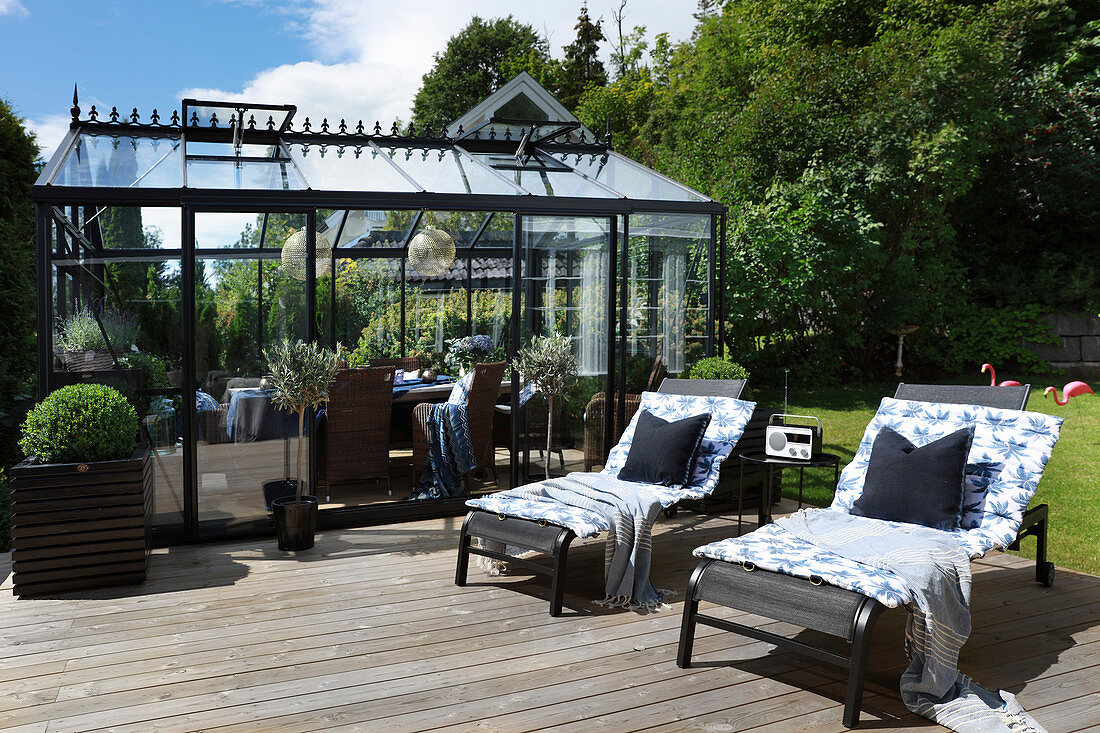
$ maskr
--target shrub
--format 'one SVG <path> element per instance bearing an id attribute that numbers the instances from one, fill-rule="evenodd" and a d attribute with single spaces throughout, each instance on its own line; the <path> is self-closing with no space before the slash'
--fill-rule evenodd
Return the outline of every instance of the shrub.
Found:
<path id="1" fill-rule="evenodd" d="M 689 379 L 748 379 L 749 375 L 746 369 L 739 364 L 727 359 L 715 357 L 702 359 L 694 364 L 689 371 Z"/>
<path id="2" fill-rule="evenodd" d="M 23 426 L 23 433 L 20 444 L 26 456 L 39 463 L 68 463 L 126 459 L 132 454 L 137 434 L 138 422 L 136 411 L 122 394 L 109 386 L 96 384 L 78 384 L 61 388 L 53 392 L 29 412 Z"/>

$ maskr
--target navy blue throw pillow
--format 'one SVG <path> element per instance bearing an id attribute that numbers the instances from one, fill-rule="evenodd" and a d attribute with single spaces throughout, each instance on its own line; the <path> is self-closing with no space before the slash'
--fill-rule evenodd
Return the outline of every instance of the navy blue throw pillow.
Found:
<path id="1" fill-rule="evenodd" d="M 892 429 L 886 427 L 875 439 L 866 471 L 863 492 L 850 511 L 854 515 L 920 525 L 942 530 L 958 529 L 963 499 L 965 466 L 973 436 L 972 428 L 964 428 L 922 446 L 918 447 Z"/>
<path id="2" fill-rule="evenodd" d="M 707 413 L 672 422 L 657 417 L 647 410 L 643 410 L 636 425 L 632 443 L 625 463 L 618 475 L 619 480 L 673 486 L 686 485 L 691 478 L 697 451 L 712 417 Z"/>

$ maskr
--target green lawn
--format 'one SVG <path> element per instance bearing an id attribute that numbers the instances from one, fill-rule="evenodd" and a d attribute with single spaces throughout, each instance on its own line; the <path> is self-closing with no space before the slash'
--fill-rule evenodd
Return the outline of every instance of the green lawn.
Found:
<path id="1" fill-rule="evenodd" d="M 1058 566 L 1100 575 L 1100 439 L 1100 398 L 1100 394 L 1073 398 L 1064 426 L 1033 503 L 1050 504 L 1050 535 L 1049 558 Z M 897 382 L 852 385 L 833 388 L 790 389 L 790 413 L 815 415 L 822 419 L 824 451 L 841 455 L 842 465 L 850 461 L 880 399 L 893 394 Z M 1069 380 L 1063 376 L 1045 375 L 1019 380 L 1031 383 L 1033 388 L 1027 409 L 1061 416 L 1065 409 L 1043 394 L 1041 389 L 1050 384 L 1060 386 Z M 832 471 L 808 470 L 806 474 L 804 497 L 812 504 L 826 506 L 832 499 Z M 782 408 L 782 389 L 757 389 L 750 398 L 770 407 Z M 1022 555 L 1034 558 L 1035 540 L 1029 538 L 1022 543 Z M 981 384 L 985 375 L 943 381 Z M 791 481 L 783 494 L 797 498 L 797 484 Z"/>

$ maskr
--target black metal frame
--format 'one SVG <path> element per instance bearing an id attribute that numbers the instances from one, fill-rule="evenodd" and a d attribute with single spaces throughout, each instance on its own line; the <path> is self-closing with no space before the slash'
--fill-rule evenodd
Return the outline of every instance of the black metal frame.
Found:
<path id="1" fill-rule="evenodd" d="M 395 258 L 401 261 L 401 282 L 404 289 L 406 249 L 424 211 L 488 212 L 487 217 L 468 248 L 458 254 L 467 260 L 467 286 L 471 277 L 470 262 L 476 256 L 513 259 L 512 348 L 519 346 L 524 216 L 559 216 L 605 218 L 612 224 L 608 235 L 609 277 L 607 304 L 608 361 L 606 387 L 609 394 L 624 390 L 623 348 L 616 348 L 616 338 L 625 339 L 625 281 L 617 294 L 616 285 L 628 276 L 626 267 L 629 215 L 673 213 L 708 215 L 711 223 L 707 279 L 711 291 L 724 275 L 720 261 L 715 268 L 717 222 L 724 222 L 726 207 L 715 201 L 671 201 L 491 194 L 376 191 L 199 189 L 187 187 L 187 160 L 212 156 L 186 154 L 186 142 L 268 144 L 284 155 L 289 144 L 339 148 L 369 145 L 456 148 L 466 152 L 515 153 L 520 139 L 481 130 L 434 135 L 380 125 L 311 123 L 308 117 L 298 130 L 292 126 L 296 110 L 292 105 L 269 105 L 189 99 L 164 123 L 155 109 L 149 121 L 141 121 L 136 109 L 129 115 L 113 110 L 103 115 L 93 107 L 84 119 L 74 92 L 71 126 L 64 142 L 45 167 L 33 190 L 38 228 L 38 382 L 40 399 L 55 386 L 52 376 L 52 264 L 64 256 L 52 250 L 53 207 L 133 206 L 179 208 L 182 240 L 179 247 L 153 250 L 95 250 L 95 262 L 150 260 L 180 262 L 183 316 L 180 326 L 183 387 L 171 392 L 183 402 L 184 506 L 182 527 L 157 527 L 158 544 L 217 537 L 269 533 L 271 525 L 267 519 L 198 524 L 197 424 L 194 417 L 195 357 L 195 266 L 198 259 L 228 258 L 277 259 L 278 250 L 262 248 L 195 249 L 195 214 L 208 212 L 305 213 L 308 234 L 317 231 L 317 209 L 406 210 L 419 212 L 402 248 L 387 251 L 335 246 L 332 258 Z M 181 145 L 182 187 L 170 188 L 60 186 L 51 184 L 82 132 L 103 135 L 177 137 Z M 462 499 L 411 506 L 361 507 L 321 512 L 320 526 L 345 526 L 404 518 L 458 514 L 464 510 Z M 609 154 L 608 139 L 578 137 L 574 128 L 543 136 L 528 135 L 525 155 L 566 153 Z M 334 313 L 325 329 L 318 321 L 314 237 L 308 236 L 305 318 L 308 338 L 316 341 L 321 330 L 329 331 L 323 339 L 331 344 L 335 338 Z M 477 246 L 494 215 L 514 215 L 512 247 Z M 712 354 L 722 337 L 721 312 L 707 319 L 706 354 Z M 191 116 L 194 106 L 227 110 L 226 120 L 200 120 Z M 272 111 L 271 127 L 262 120 L 240 118 L 239 109 Z M 311 472 L 316 471 L 315 446 L 311 440 Z M 717 309 L 717 293 L 710 292 L 707 304 Z M 609 425 L 605 430 L 608 451 L 614 439 Z M 519 425 L 513 425 L 513 448 L 518 441 Z M 513 486 L 519 480 L 517 466 L 512 466 Z M 518 385 L 513 385 L 512 402 L 518 399 Z M 468 286 L 467 325 L 471 324 Z"/>
<path id="2" fill-rule="evenodd" d="M 569 546 L 577 536 L 572 530 L 545 522 L 535 522 L 498 515 L 496 518 L 500 523 L 495 532 L 486 530 L 472 531 L 471 525 L 486 517 L 494 517 L 491 513 L 476 511 L 467 514 L 460 532 L 455 584 L 462 587 L 467 585 L 470 554 L 501 561 L 505 561 L 534 572 L 551 576 L 549 616 L 560 617 L 562 612 Z M 544 553 L 552 558 L 551 566 L 473 545 L 472 541 L 474 537 L 492 540 Z M 532 525 L 548 530 L 540 537 L 529 537 Z M 529 535 L 527 540 L 517 540 L 516 536 Z"/>
<path id="3" fill-rule="evenodd" d="M 690 668 L 696 624 L 701 624 L 742 635 L 813 657 L 824 662 L 846 666 L 849 671 L 842 724 L 850 728 L 858 725 L 867 666 L 867 655 L 874 623 L 886 607 L 870 597 L 811 580 L 706 558 L 695 568 L 688 586 L 677 656 L 677 666 Z M 787 621 L 806 628 L 843 638 L 851 645 L 850 657 L 754 627 L 699 613 L 699 601 L 707 601 L 764 617 Z M 957 400 L 946 397 L 935 398 L 931 391 L 944 387 L 900 384 L 895 396 L 903 399 L 980 404 L 1023 410 L 1031 387 L 958 387 Z M 1046 560 L 1048 507 L 1043 503 L 1026 511 L 1017 538 L 1009 548 L 1018 549 L 1021 538 L 1034 534 L 1038 540 L 1035 580 L 1048 588 L 1054 583 L 1054 566 Z M 767 594 L 758 590 L 761 583 L 769 586 Z M 717 569 L 714 579 L 707 575 L 708 569 Z M 842 616 L 846 622 L 837 624 Z"/>

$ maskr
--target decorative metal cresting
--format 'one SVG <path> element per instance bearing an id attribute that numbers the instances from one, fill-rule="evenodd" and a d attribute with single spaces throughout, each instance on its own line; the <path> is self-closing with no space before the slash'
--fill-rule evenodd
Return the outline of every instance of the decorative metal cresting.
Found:
<path id="1" fill-rule="evenodd" d="M 284 243 L 281 253 L 282 269 L 291 277 L 300 281 L 305 281 L 307 276 L 307 248 L 308 238 L 305 230 L 293 231 Z M 315 238 L 315 255 L 316 259 L 315 272 L 316 277 L 322 277 L 330 273 L 332 253 L 332 244 L 324 234 L 318 233 Z"/>
<path id="2" fill-rule="evenodd" d="M 431 277 L 441 275 L 449 269 L 455 260 L 456 248 L 453 238 L 444 231 L 433 227 L 426 227 L 413 237 L 409 245 L 408 260 L 410 266 L 420 274 Z"/>

